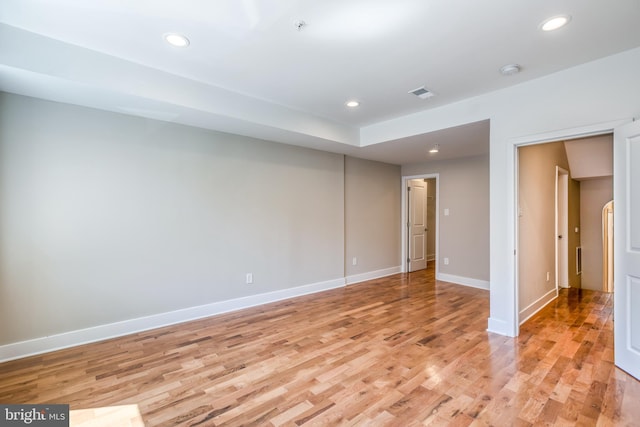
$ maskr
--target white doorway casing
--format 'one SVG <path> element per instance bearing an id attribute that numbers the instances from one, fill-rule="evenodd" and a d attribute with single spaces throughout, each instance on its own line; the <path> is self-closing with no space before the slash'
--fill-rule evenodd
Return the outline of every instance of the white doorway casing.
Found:
<path id="1" fill-rule="evenodd" d="M 556 288 L 569 288 L 568 257 L 568 194 L 569 172 L 556 165 L 556 193 L 555 198 L 556 202 L 555 211 L 555 229 L 556 239 L 555 252 L 556 264 L 555 268 L 556 284 Z"/>
<path id="2" fill-rule="evenodd" d="M 614 241 L 613 237 L 614 229 L 614 212 L 613 201 L 610 201 L 604 206 L 602 211 L 603 261 L 603 292 L 614 292 L 614 274 Z"/>

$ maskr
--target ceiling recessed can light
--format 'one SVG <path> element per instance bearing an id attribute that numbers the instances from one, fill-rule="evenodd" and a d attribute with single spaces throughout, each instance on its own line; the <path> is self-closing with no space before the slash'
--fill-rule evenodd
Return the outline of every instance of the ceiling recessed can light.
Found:
<path id="1" fill-rule="evenodd" d="M 360 104 L 360 102 L 356 100 L 350 100 L 345 103 L 346 106 L 352 108 L 358 107 Z"/>
<path id="2" fill-rule="evenodd" d="M 512 75 L 519 73 L 521 70 L 521 66 L 517 64 L 507 64 L 500 68 L 500 73 L 505 76 Z"/>
<path id="3" fill-rule="evenodd" d="M 185 47 L 189 46 L 190 42 L 188 38 L 181 34 L 175 33 L 167 33 L 163 36 L 166 42 L 175 47 Z"/>
<path id="4" fill-rule="evenodd" d="M 439 151 L 439 144 L 436 144 L 433 148 L 429 150 L 429 153 L 433 153 L 432 154 L 440 152 Z"/>
<path id="5" fill-rule="evenodd" d="M 564 26 L 570 22 L 571 18 L 569 15 L 558 15 L 547 19 L 540 24 L 540 29 L 544 31 L 553 31 L 558 29 Z"/>

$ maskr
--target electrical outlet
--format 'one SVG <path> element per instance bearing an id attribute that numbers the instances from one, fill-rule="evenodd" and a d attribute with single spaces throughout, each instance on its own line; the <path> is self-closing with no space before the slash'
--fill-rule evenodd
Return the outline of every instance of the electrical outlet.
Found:
<path id="1" fill-rule="evenodd" d="M 252 273 L 247 273 L 246 276 L 246 283 L 248 284 L 252 284 L 253 282 L 253 277 Z"/>
<path id="2" fill-rule="evenodd" d="M 444 263 L 444 265 L 449 265 L 449 258 L 447 257 L 445 257 L 443 261 Z"/>
<path id="3" fill-rule="evenodd" d="M 352 264 L 353 266 L 357 265 L 357 257 L 353 257 L 352 260 Z"/>

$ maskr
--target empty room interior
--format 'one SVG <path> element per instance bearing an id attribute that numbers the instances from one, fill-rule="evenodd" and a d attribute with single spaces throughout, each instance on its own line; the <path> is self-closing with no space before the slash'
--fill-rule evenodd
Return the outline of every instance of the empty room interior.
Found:
<path id="1" fill-rule="evenodd" d="M 23 425 L 30 411 L 45 413 L 51 405 L 63 405 L 70 426 L 519 425 L 640 425 L 640 120 L 640 3 L 636 0 L 598 1 L 343 1 L 243 0 L 152 2 L 5 0 L 0 8 L 0 407 L 0 425 Z"/>

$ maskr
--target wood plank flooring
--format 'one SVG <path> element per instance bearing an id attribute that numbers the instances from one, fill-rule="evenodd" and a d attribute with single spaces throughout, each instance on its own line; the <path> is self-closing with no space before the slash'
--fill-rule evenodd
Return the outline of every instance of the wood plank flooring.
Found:
<path id="1" fill-rule="evenodd" d="M 69 403 L 80 426 L 101 425 L 100 412 L 114 414 L 110 407 L 128 408 L 125 417 L 141 418 L 145 426 L 246 426 L 355 425 L 359 426 L 476 425 L 512 426 L 567 425 L 595 426 L 640 425 L 640 383 L 613 366 L 612 295 L 593 291 L 563 290 L 559 299 L 523 325 L 517 339 L 486 333 L 489 292 L 435 281 L 432 270 L 399 275 L 179 325 L 0 364 L 0 403 Z M 96 424 L 86 417 L 92 407 Z M 138 406 L 132 417 L 130 404 Z"/>

